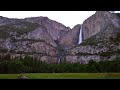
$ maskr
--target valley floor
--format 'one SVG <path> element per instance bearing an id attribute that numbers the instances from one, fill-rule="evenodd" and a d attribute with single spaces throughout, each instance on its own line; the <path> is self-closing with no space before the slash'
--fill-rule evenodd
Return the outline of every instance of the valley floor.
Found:
<path id="1" fill-rule="evenodd" d="M 24 75 L 28 77 L 28 79 L 120 79 L 120 73 L 28 73 L 24 74 Z M 23 74 L 21 74 L 0 74 L 0 79 L 17 79 L 18 77 L 19 76 Z"/>

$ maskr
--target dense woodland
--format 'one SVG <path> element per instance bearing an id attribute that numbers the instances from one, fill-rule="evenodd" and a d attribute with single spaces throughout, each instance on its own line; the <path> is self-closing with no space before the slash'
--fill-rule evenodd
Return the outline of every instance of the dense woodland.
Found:
<path id="1" fill-rule="evenodd" d="M 97 62 L 93 60 L 90 60 L 88 64 L 71 63 L 67 63 L 63 62 L 65 63 L 55 64 L 48 64 L 44 62 L 38 61 L 40 60 L 34 59 L 32 58 L 27 56 L 23 59 L 24 58 L 21 58 L 17 59 L 19 58 L 10 59 L 10 56 L 8 55 L 4 57 L 1 56 L 0 59 L 0 73 L 65 73 L 63 72 L 68 73 L 84 73 L 82 72 L 86 73 L 87 72 L 92 73 L 96 73 L 113 72 L 120 72 L 120 59 L 118 58 L 115 59 L 117 60 L 107 61 L 109 60 Z"/>

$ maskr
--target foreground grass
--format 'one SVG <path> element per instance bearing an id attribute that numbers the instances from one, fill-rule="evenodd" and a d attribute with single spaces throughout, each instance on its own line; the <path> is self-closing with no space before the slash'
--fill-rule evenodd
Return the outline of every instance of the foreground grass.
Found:
<path id="1" fill-rule="evenodd" d="M 120 73 L 25 73 L 27 74 L 23 74 L 25 75 L 30 79 L 120 79 Z M 22 74 L 0 74 L 0 79 L 17 79 L 18 76 Z"/>

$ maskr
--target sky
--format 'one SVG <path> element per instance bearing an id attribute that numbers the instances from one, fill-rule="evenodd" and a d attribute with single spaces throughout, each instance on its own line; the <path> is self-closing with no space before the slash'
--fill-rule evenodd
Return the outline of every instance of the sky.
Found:
<path id="1" fill-rule="evenodd" d="M 86 19 L 95 13 L 95 11 L 0 11 L 0 16 L 11 18 L 17 18 L 22 19 L 20 18 L 24 19 L 22 18 L 33 17 L 44 16 L 50 18 L 48 19 L 54 20 L 63 24 L 68 27 L 68 25 L 71 29 L 72 28 L 77 24 L 82 24 L 85 19 Z"/>
<path id="2" fill-rule="evenodd" d="M 43 16 L 47 17 L 52 20 L 54 20 L 63 24 L 68 27 L 68 25 L 71 29 L 72 28 L 77 24 L 82 24 L 85 19 L 86 19 L 95 13 L 97 11 L 0 11 L 0 16 L 11 18 L 17 18 L 21 19 L 29 17 L 36 17 Z M 120 11 L 115 11 L 118 12 Z"/>

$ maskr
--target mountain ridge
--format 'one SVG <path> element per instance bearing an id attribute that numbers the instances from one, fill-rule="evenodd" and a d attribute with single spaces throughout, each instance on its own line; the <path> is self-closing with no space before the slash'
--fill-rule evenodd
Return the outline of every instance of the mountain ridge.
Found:
<path id="1" fill-rule="evenodd" d="M 0 54 L 5 56 L 8 52 L 12 57 L 22 56 L 23 58 L 26 54 L 33 57 L 37 57 L 37 59 L 50 63 L 59 63 L 63 61 L 71 62 L 75 63 L 73 62 L 87 63 L 90 59 L 98 61 L 103 60 L 112 60 L 118 57 L 119 57 L 120 45 L 119 37 L 120 31 L 120 19 L 119 14 L 115 13 L 111 13 L 108 11 L 95 11 L 97 12 L 85 20 L 82 24 L 78 24 L 72 28 L 66 26 L 54 20 L 51 20 L 47 17 L 41 17 L 43 16 L 37 17 L 32 17 L 21 19 L 17 19 L 13 18 L 11 19 L 4 17 L 1 16 L 0 19 Z M 79 34 L 81 29 L 81 25 L 82 25 L 82 34 L 83 42 L 80 44 L 78 44 L 79 38 Z M 107 53 L 109 55 L 103 56 L 105 55 L 102 55 Z"/>

